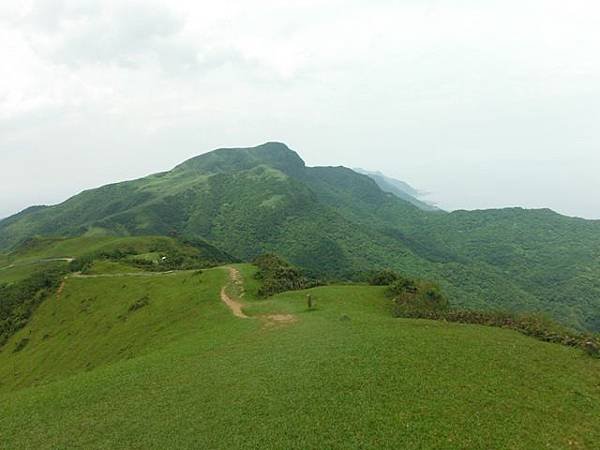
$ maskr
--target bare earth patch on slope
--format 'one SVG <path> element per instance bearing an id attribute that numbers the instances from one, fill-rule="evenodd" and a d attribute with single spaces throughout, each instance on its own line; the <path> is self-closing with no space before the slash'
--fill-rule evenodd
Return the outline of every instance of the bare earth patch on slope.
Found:
<path id="1" fill-rule="evenodd" d="M 261 316 L 261 319 L 263 319 L 263 328 L 267 329 L 289 325 L 293 324 L 299 321 L 296 316 L 289 314 L 275 314 L 273 315 L 269 315 Z"/>

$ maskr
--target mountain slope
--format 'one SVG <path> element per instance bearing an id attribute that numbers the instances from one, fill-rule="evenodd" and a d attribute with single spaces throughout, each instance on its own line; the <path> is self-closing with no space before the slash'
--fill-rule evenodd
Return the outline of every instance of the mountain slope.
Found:
<path id="1" fill-rule="evenodd" d="M 419 229 L 412 229 L 411 234 L 417 239 L 428 240 L 437 239 L 435 247 L 444 247 L 457 256 L 482 265 L 491 265 L 519 287 L 544 300 L 544 310 L 565 323 L 577 324 L 579 328 L 600 331 L 600 222 L 566 217 L 549 210 L 526 210 L 514 208 L 510 209 L 466 212 L 462 211 L 440 216 L 426 223 Z"/>
<path id="2" fill-rule="evenodd" d="M 268 144 L 255 149 L 219 150 L 193 159 L 168 172 L 133 181 L 111 185 L 85 192 L 57 206 L 36 209 L 0 222 L 0 247 L 8 248 L 33 235 L 52 235 L 69 236 L 106 234 L 111 235 L 170 234 L 205 238 L 231 254 L 246 259 L 251 258 L 266 250 L 278 250 L 313 270 L 342 275 L 362 270 L 364 265 L 372 266 L 379 261 L 383 266 L 390 249 L 396 254 L 391 259 L 398 261 L 408 258 L 414 263 L 419 262 L 402 243 L 384 236 L 374 239 L 366 215 L 350 215 L 358 209 L 352 204 L 358 201 L 372 211 L 377 205 L 390 204 L 390 199 L 369 179 L 342 168 L 306 168 L 298 155 L 280 144 Z M 402 202 L 394 204 L 399 214 L 415 214 L 416 208 Z M 339 200 L 344 195 L 343 208 Z"/>
<path id="3" fill-rule="evenodd" d="M 57 206 L 33 208 L 0 222 L 0 250 L 11 248 L 24 239 L 37 235 L 79 236 L 84 235 L 173 235 L 203 239 L 235 257 L 248 260 L 265 251 L 272 251 L 320 276 L 341 278 L 352 277 L 371 269 L 390 267 L 405 273 L 439 281 L 457 305 L 485 308 L 548 312 L 563 323 L 582 329 L 600 330 L 600 230 L 600 222 L 576 220 L 545 211 L 507 210 L 447 213 L 440 211 L 425 211 L 389 192 L 384 192 L 373 179 L 342 167 L 307 167 L 299 156 L 283 144 L 270 143 L 250 149 L 220 149 L 189 160 L 168 172 L 84 192 Z"/>
<path id="4" fill-rule="evenodd" d="M 509 330 L 417 320 L 393 319 L 382 288 L 356 285 L 323 287 L 309 291 L 318 304 L 316 310 L 306 311 L 306 292 L 284 293 L 268 300 L 257 301 L 253 267 L 236 266 L 243 273 L 245 312 L 251 319 L 238 319 L 219 299 L 219 291 L 227 282 L 227 272 L 220 267 L 197 274 L 186 272 L 151 278 L 129 277 L 68 279 L 60 298 L 49 298 L 36 313 L 32 321 L 0 351 L 1 448 L 268 448 L 484 448 L 488 449 L 593 448 L 600 438 L 599 361 L 583 355 L 581 351 L 531 339 Z M 131 308 L 141 296 L 150 299 L 144 308 Z M 287 322 L 271 322 L 269 316 L 289 318 Z M 28 345 L 14 352 L 21 340 L 28 339 Z"/>

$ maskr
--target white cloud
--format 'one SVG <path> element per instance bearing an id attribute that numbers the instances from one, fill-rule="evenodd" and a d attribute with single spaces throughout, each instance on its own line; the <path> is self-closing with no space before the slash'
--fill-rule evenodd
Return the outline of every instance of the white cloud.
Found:
<path id="1" fill-rule="evenodd" d="M 344 164 L 388 171 L 430 192 L 446 207 L 478 207 L 517 204 L 552 207 L 568 213 L 600 217 L 600 203 L 582 199 L 600 188 L 591 168 L 600 166 L 600 139 L 597 124 L 600 114 L 600 26 L 600 6 L 590 0 L 424 1 L 227 0 L 222 2 L 103 0 L 31 0 L 0 3 L 0 41 L 4 43 L 0 70 L 0 169 L 6 186 L 0 186 L 0 216 L 33 203 L 58 201 L 75 190 L 163 169 L 203 150 L 228 145 L 249 145 L 272 139 L 288 141 L 314 164 Z M 35 163 L 45 167 L 32 185 L 18 172 Z M 574 177 L 566 198 L 555 185 L 567 173 Z M 528 172 L 535 180 L 512 188 Z"/>
<path id="2" fill-rule="evenodd" d="M 58 64 L 65 64 L 77 67 L 88 64 L 98 66 L 115 64 L 123 67 L 138 68 L 148 64 L 157 63 L 170 70 L 180 68 L 193 67 L 198 63 L 195 46 L 179 38 L 184 22 L 165 6 L 131 1 L 105 2 L 96 1 L 38 0 L 27 19 L 31 26 L 29 36 L 33 46 L 38 53 Z"/>

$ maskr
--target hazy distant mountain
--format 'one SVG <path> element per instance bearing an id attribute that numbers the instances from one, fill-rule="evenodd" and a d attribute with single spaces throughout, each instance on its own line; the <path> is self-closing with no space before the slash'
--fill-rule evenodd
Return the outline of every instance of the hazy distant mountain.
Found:
<path id="1" fill-rule="evenodd" d="M 367 176 L 343 167 L 307 167 L 298 155 L 283 144 L 270 143 L 254 148 L 216 150 L 189 160 L 170 171 L 86 191 L 57 206 L 31 208 L 0 222 L 0 250 L 8 250 L 26 238 L 38 235 L 175 235 L 201 238 L 237 258 L 249 259 L 265 251 L 273 251 L 313 272 L 332 277 L 353 277 L 370 269 L 390 267 L 410 275 L 439 280 L 457 305 L 520 310 L 545 311 L 567 324 L 581 328 L 600 329 L 600 222 L 569 218 L 546 210 L 514 209 L 447 213 L 420 202 L 410 188 L 384 177 Z"/>
<path id="2" fill-rule="evenodd" d="M 425 211 L 440 211 L 434 204 L 425 201 L 420 198 L 424 195 L 422 193 L 411 186 L 406 182 L 389 177 L 380 172 L 375 172 L 364 170 L 366 169 L 355 168 L 354 170 L 359 173 L 366 175 L 373 179 L 384 192 L 388 192 L 393 194 L 404 200 L 408 201 L 419 208 Z"/>

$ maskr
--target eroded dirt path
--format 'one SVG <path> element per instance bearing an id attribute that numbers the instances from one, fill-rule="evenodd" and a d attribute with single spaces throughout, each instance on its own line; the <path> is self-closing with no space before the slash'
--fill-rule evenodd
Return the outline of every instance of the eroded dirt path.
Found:
<path id="1" fill-rule="evenodd" d="M 56 299 L 59 300 L 60 300 L 62 294 L 65 288 L 67 280 L 67 277 L 64 277 L 56 293 Z"/>
<path id="2" fill-rule="evenodd" d="M 235 299 L 228 292 L 228 288 L 236 290 L 239 298 L 243 297 L 243 282 L 241 274 L 238 270 L 232 267 L 227 268 L 229 274 L 230 282 L 221 289 L 221 299 L 229 308 L 236 317 L 244 319 L 250 318 L 243 311 L 243 307 L 242 303 Z"/>
<path id="3" fill-rule="evenodd" d="M 255 316 L 251 317 L 246 315 L 243 311 L 244 304 L 240 301 L 245 295 L 243 279 L 242 275 L 239 270 L 232 267 L 227 267 L 230 281 L 227 285 L 222 288 L 221 293 L 221 299 L 230 309 L 235 316 L 242 319 L 260 319 L 265 329 L 296 323 L 299 319 L 295 316 L 290 314 L 272 314 Z"/>

